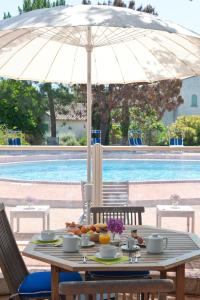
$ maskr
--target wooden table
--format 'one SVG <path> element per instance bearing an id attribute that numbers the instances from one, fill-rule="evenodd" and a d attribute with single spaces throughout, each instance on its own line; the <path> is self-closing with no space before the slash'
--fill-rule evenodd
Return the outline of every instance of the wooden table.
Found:
<path id="1" fill-rule="evenodd" d="M 23 218 L 41 218 L 42 220 L 42 226 L 43 230 L 48 229 L 49 229 L 50 221 L 49 213 L 50 209 L 50 206 L 48 205 L 35 205 L 27 206 L 29 205 L 24 206 L 20 206 L 20 205 L 11 209 L 10 214 L 10 219 L 11 227 L 14 233 L 14 218 L 16 218 L 17 222 L 17 232 L 21 231 L 20 230 L 20 219 Z"/>
<path id="2" fill-rule="evenodd" d="M 191 232 L 195 233 L 194 232 L 195 214 L 195 213 L 193 208 L 191 206 L 181 205 L 174 206 L 170 205 L 157 205 L 157 227 L 161 227 L 161 218 L 164 217 L 183 217 L 187 218 L 187 230 L 189 233 L 190 229 L 190 218 L 191 220 Z"/>
<path id="3" fill-rule="evenodd" d="M 110 271 L 121 270 L 125 271 L 148 270 L 156 270 L 160 272 L 160 277 L 165 278 L 168 271 L 174 271 L 176 274 L 176 300 L 184 300 L 185 274 L 185 263 L 197 258 L 200 257 L 200 238 L 193 234 L 163 229 L 158 229 L 154 227 L 146 226 L 135 226 L 133 227 L 138 229 L 138 234 L 145 238 L 155 232 L 168 237 L 168 248 L 161 254 L 148 254 L 145 248 L 141 248 L 141 257 L 137 264 L 121 263 L 120 264 L 106 265 L 93 261 L 88 261 L 86 265 L 82 263 L 82 257 L 80 253 L 64 253 L 62 247 L 44 247 L 29 243 L 23 252 L 23 255 L 51 264 L 52 276 L 52 300 L 59 300 L 58 287 L 58 275 L 61 270 L 70 271 Z M 94 245 L 96 246 L 87 249 L 87 254 L 90 255 L 95 254 L 99 248 L 99 244 Z M 125 228 L 124 236 L 128 234 L 133 226 Z M 59 235 L 65 232 L 58 232 Z"/>

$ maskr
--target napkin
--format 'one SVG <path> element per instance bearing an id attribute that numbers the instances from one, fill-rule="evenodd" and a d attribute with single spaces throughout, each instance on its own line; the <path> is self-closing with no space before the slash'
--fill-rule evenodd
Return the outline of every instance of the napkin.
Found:
<path id="1" fill-rule="evenodd" d="M 44 246 L 56 246 L 54 247 L 59 246 L 61 246 L 63 244 L 63 240 L 62 238 L 58 238 L 58 239 L 52 242 L 50 242 L 39 240 L 35 240 L 31 241 L 31 243 Z"/>
<path id="2" fill-rule="evenodd" d="M 127 261 L 130 259 L 126 256 L 121 256 L 117 258 L 112 259 L 108 259 L 98 258 L 95 256 L 87 256 L 88 259 L 93 260 L 97 262 L 102 263 L 108 265 L 116 264 Z"/>

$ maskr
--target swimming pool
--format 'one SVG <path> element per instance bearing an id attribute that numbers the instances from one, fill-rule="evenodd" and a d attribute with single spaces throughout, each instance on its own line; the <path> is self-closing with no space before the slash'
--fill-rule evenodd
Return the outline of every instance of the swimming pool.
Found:
<path id="1" fill-rule="evenodd" d="M 104 160 L 103 165 L 103 180 L 106 181 L 126 181 L 124 180 L 141 182 L 146 181 L 155 181 L 200 180 L 200 161 L 167 160 Z M 55 161 L 44 161 L 30 162 L 10 163 L 0 164 L 0 179 L 24 180 L 37 181 L 62 182 L 79 182 L 82 180 L 86 180 L 86 160 L 57 160 Z"/>

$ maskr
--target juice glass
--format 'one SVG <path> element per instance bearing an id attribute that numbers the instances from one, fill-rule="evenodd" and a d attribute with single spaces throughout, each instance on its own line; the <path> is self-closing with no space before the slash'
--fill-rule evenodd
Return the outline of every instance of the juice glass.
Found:
<path id="1" fill-rule="evenodd" d="M 107 232 L 103 233 L 100 233 L 99 238 L 99 242 L 102 244 L 108 244 L 110 241 L 110 234 Z"/>

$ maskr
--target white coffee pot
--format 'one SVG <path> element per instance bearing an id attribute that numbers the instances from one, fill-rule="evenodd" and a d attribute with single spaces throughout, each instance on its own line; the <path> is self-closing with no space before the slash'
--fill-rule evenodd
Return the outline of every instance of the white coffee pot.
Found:
<path id="1" fill-rule="evenodd" d="M 162 236 L 157 233 L 153 233 L 153 234 L 149 236 L 146 240 L 146 242 L 147 252 L 150 253 L 154 254 L 158 253 L 162 253 L 167 247 L 168 242 L 168 238 Z"/>
<path id="2" fill-rule="evenodd" d="M 81 244 L 81 240 L 79 236 L 71 234 L 67 234 L 63 236 L 63 251 L 66 252 L 77 252 L 80 248 Z"/>

